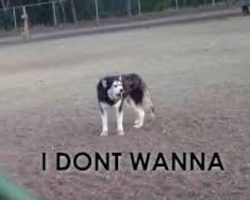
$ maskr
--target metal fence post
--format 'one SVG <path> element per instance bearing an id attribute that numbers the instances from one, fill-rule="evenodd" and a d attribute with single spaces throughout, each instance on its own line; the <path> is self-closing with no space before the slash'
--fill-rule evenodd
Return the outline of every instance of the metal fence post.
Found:
<path id="1" fill-rule="evenodd" d="M 142 14 L 141 9 L 141 1 L 139 0 L 137 0 L 138 8 L 138 15 L 140 16 Z"/>
<path id="2" fill-rule="evenodd" d="M 21 17 L 23 20 L 23 24 L 24 22 L 23 27 L 23 35 L 24 39 L 29 39 L 30 33 L 29 26 L 29 22 L 28 15 L 26 10 L 26 6 L 22 6 L 22 11 L 23 13 Z"/>
<path id="3" fill-rule="evenodd" d="M 130 16 L 131 16 L 131 0 L 127 0 L 127 15 Z"/>
<path id="4" fill-rule="evenodd" d="M 57 26 L 58 24 L 57 19 L 55 6 L 55 2 L 53 0 L 52 4 L 53 16 L 54 22 L 54 26 Z"/>
<path id="5" fill-rule="evenodd" d="M 176 10 L 179 10 L 179 4 L 178 0 L 175 0 L 175 6 Z"/>
<path id="6" fill-rule="evenodd" d="M 17 29 L 17 25 L 16 12 L 15 8 L 13 6 L 12 13 L 13 11 L 13 15 L 14 27 L 16 31 Z"/>
<path id="7" fill-rule="evenodd" d="M 99 13 L 98 0 L 95 0 L 95 5 L 96 17 L 96 21 L 99 21 Z"/>

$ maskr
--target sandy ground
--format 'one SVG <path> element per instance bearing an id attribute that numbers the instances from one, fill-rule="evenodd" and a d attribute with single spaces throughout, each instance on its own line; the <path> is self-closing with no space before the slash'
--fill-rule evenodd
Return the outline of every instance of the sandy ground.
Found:
<path id="1" fill-rule="evenodd" d="M 249 17 L 237 17 L 227 19 L 129 31 L 40 42 L 23 45 L 0 47 L 0 135 L 0 165 L 20 184 L 47 200 L 120 199 L 162 199 L 172 200 L 176 199 L 247 200 L 250 195 L 250 101 L 250 34 Z M 162 171 L 164 170 L 134 172 L 126 167 L 127 162 L 123 162 L 123 169 L 117 172 L 103 170 L 82 172 L 72 169 L 66 172 L 56 172 L 54 157 L 59 150 L 73 154 L 82 151 L 93 152 L 164 152 L 167 156 L 172 152 L 204 152 L 209 155 L 216 151 L 220 153 L 226 171 Z M 126 134 L 123 138 L 115 134 L 115 119 L 111 116 L 110 125 L 110 135 L 106 137 L 99 137 L 101 126 L 95 91 L 97 80 L 104 75 L 118 72 L 136 72 L 142 75 L 150 86 L 158 117 L 154 122 L 147 118 L 145 126 L 140 130 L 132 129 L 132 114 L 126 109 L 124 123 Z M 41 152 L 48 152 L 50 168 L 45 172 L 41 170 Z"/>

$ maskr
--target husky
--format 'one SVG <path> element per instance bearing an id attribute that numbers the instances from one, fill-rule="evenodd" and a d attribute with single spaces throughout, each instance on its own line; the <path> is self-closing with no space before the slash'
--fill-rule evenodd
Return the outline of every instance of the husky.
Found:
<path id="1" fill-rule="evenodd" d="M 117 122 L 117 129 L 118 135 L 124 135 L 123 122 L 123 117 L 124 111 L 123 107 L 125 102 L 128 106 L 132 107 L 136 114 L 136 118 L 133 126 L 136 128 L 140 128 L 144 125 L 145 111 L 150 111 L 151 116 L 154 118 L 155 112 L 153 104 L 151 99 L 149 90 L 146 84 L 142 78 L 138 74 L 130 73 L 132 74 L 127 74 L 108 76 L 101 78 L 97 85 L 97 94 L 98 102 L 100 107 L 102 124 L 102 129 L 101 136 L 108 136 L 108 119 L 107 108 L 111 107 L 115 108 L 116 112 Z"/>

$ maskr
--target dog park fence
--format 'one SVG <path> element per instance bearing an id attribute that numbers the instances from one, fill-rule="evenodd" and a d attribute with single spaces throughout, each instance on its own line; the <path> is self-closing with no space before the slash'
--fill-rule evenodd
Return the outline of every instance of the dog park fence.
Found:
<path id="1" fill-rule="evenodd" d="M 138 15 L 148 12 L 159 12 L 169 10 L 167 9 L 177 10 L 188 7 L 202 7 L 215 6 L 221 4 L 229 5 L 234 4 L 236 0 L 53 0 L 44 2 L 22 5 L 5 7 L 0 9 L 0 31 L 6 31 L 15 29 L 17 31 L 25 26 L 25 21 L 30 26 L 57 26 L 61 24 L 76 23 L 88 20 L 98 20 L 109 17 L 116 17 Z"/>

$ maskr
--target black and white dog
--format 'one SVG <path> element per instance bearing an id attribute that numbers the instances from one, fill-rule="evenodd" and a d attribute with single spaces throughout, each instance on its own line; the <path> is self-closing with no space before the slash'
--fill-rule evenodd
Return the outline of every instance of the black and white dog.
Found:
<path id="1" fill-rule="evenodd" d="M 136 114 L 136 119 L 134 123 L 134 128 L 140 128 L 144 125 L 145 110 L 150 110 L 152 118 L 154 115 L 154 109 L 148 88 L 145 83 L 139 75 L 135 74 L 124 74 L 117 76 L 106 76 L 100 80 L 97 86 L 97 93 L 98 101 L 100 106 L 102 123 L 102 129 L 101 136 L 105 136 L 108 135 L 108 121 L 107 108 L 112 107 L 116 109 L 117 121 L 117 130 L 119 135 L 124 135 L 123 122 L 123 108 L 124 102 L 133 108 Z"/>

